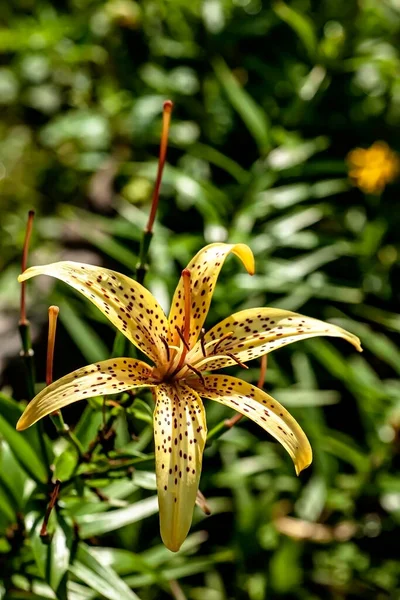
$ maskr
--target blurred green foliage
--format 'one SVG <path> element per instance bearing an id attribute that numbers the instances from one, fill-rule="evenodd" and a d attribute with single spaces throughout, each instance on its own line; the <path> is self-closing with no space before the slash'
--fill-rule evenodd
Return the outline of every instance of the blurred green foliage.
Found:
<path id="1" fill-rule="evenodd" d="M 400 516 L 399 452 L 400 448 L 399 255 L 400 213 L 396 186 L 388 187 L 381 197 L 364 195 L 348 183 L 345 160 L 348 150 L 383 139 L 397 151 L 400 104 L 399 56 L 400 8 L 397 0 L 301 0 L 268 2 L 259 0 L 61 0 L 15 0 L 4 4 L 0 18 L 0 190 L 1 195 L 0 282 L 2 390 L 0 397 L 0 598 L 136 599 L 218 600 L 278 598 L 400 598 L 397 532 Z M 248 242 L 256 256 L 257 274 L 249 279 L 231 259 L 223 269 L 210 314 L 210 324 L 242 307 L 269 305 L 295 310 L 340 324 L 361 337 L 365 352 L 358 356 L 338 341 L 314 340 L 286 348 L 269 357 L 266 388 L 291 410 L 309 436 L 316 456 L 313 465 L 298 480 L 283 450 L 245 421 L 208 446 L 200 485 L 214 513 L 206 519 L 198 510 L 190 537 L 176 556 L 160 545 L 152 452 L 151 400 L 145 393 L 127 408 L 109 407 L 106 417 L 111 424 L 108 439 L 96 439 L 103 418 L 100 398 L 64 412 L 85 452 L 98 440 L 89 462 L 80 461 L 75 447 L 48 422 L 20 434 L 13 429 L 27 399 L 17 333 L 19 288 L 16 282 L 28 208 L 37 210 L 30 263 L 37 264 L 64 258 L 88 261 L 133 274 L 155 176 L 162 104 L 167 97 L 175 102 L 167 165 L 146 283 L 167 310 L 180 269 L 206 241 Z M 44 380 L 47 305 L 60 305 L 60 324 L 56 346 L 55 377 L 110 355 L 114 335 L 96 310 L 61 285 L 42 279 L 29 285 L 29 315 L 32 322 L 38 381 Z M 62 484 L 58 504 L 50 519 L 46 544 L 39 534 L 52 485 L 48 485 L 49 464 Z M 231 414 L 221 406 L 207 406 L 209 429 Z M 257 363 L 244 375 L 257 382 Z"/>

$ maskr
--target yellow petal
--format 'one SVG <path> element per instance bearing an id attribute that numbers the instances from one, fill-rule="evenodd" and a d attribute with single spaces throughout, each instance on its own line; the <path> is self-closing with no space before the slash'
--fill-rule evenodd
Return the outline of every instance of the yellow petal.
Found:
<path id="1" fill-rule="evenodd" d="M 68 284 L 89 299 L 113 324 L 120 331 L 136 346 L 157 364 L 164 362 L 166 355 L 166 349 L 159 336 L 168 337 L 168 325 L 163 311 L 151 293 L 138 283 L 126 276 L 114 271 L 91 265 L 69 261 L 65 261 L 42 266 L 31 267 L 17 278 L 21 282 L 38 275 L 48 275 L 56 278 Z"/>
<path id="2" fill-rule="evenodd" d="M 254 274 L 254 258 L 252 252 L 246 244 L 233 244 L 215 243 L 206 246 L 190 261 L 187 267 L 191 274 L 191 306 L 190 329 L 189 346 L 193 347 L 198 337 L 207 315 L 218 276 L 226 257 L 231 252 L 240 258 L 249 274 Z M 169 316 L 170 332 L 170 340 L 171 344 L 179 345 L 180 341 L 179 336 L 176 331 L 176 326 L 183 330 L 184 324 L 184 287 L 183 278 L 181 277 L 174 295 Z"/>
<path id="3" fill-rule="evenodd" d="M 152 370 L 146 363 L 128 358 L 115 358 L 92 364 L 77 370 L 61 378 L 42 390 L 28 405 L 17 424 L 17 430 L 24 430 L 45 416 L 74 402 L 96 396 L 121 392 L 137 387 L 147 386 L 152 384 L 151 376 Z"/>
<path id="4" fill-rule="evenodd" d="M 297 341 L 318 336 L 325 336 L 340 337 L 353 344 L 358 351 L 362 351 L 359 338 L 343 329 L 337 326 L 292 312 L 274 308 L 254 308 L 235 313 L 219 323 L 204 335 L 204 344 L 209 358 L 214 355 L 234 354 L 241 362 L 245 362 Z M 188 361 L 201 370 L 214 370 L 235 364 L 234 360 L 228 357 L 210 358 L 204 359 L 200 345 L 199 343 L 188 356 Z M 218 339 L 232 331 L 232 335 L 225 337 L 219 344 Z"/>
<path id="5" fill-rule="evenodd" d="M 209 375 L 204 377 L 204 384 L 199 380 L 193 381 L 193 387 L 202 397 L 214 400 L 229 407 L 253 420 L 283 445 L 293 460 L 297 474 L 310 465 L 312 460 L 312 449 L 306 436 L 297 422 L 283 406 L 259 388 L 239 379 L 222 375 Z"/>
<path id="6" fill-rule="evenodd" d="M 205 413 L 202 402 L 197 393 L 185 385 L 177 383 L 173 385 L 161 384 L 155 388 L 156 398 L 156 407 L 154 413 L 154 428 L 157 484 L 159 504 L 161 537 L 165 545 L 172 551 L 178 551 L 190 529 L 200 479 L 203 453 L 207 432 Z"/>

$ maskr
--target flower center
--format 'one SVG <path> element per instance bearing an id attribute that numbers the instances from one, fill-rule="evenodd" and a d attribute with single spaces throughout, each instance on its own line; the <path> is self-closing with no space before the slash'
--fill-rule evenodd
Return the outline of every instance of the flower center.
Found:
<path id="1" fill-rule="evenodd" d="M 186 379 L 190 377 L 197 376 L 204 382 L 202 371 L 203 372 L 207 370 L 207 364 L 218 359 L 225 359 L 235 362 L 243 368 L 248 369 L 247 365 L 243 364 L 233 353 L 226 351 L 220 349 L 220 345 L 232 336 L 233 332 L 226 333 L 219 338 L 204 343 L 204 328 L 201 333 L 200 342 L 194 348 L 190 349 L 187 343 L 183 332 L 177 329 L 180 337 L 180 346 L 168 345 L 166 338 L 162 338 L 166 348 L 168 360 L 166 364 L 153 370 L 153 375 L 160 383 Z"/>
<path id="2" fill-rule="evenodd" d="M 182 327 L 175 326 L 179 337 L 179 346 L 169 344 L 165 337 L 160 337 L 166 349 L 166 361 L 163 365 L 153 368 L 153 376 L 159 383 L 180 380 L 195 376 L 199 377 L 204 382 L 202 371 L 206 370 L 206 365 L 216 359 L 227 359 L 231 365 L 233 361 L 246 369 L 249 368 L 230 352 L 220 352 L 221 343 L 233 336 L 233 332 L 228 332 L 224 334 L 219 338 L 205 343 L 204 338 L 204 329 L 202 329 L 200 337 L 200 343 L 191 348 L 190 343 L 191 307 L 192 303 L 191 292 L 191 271 L 185 268 L 182 273 L 184 300 L 184 315 Z"/>

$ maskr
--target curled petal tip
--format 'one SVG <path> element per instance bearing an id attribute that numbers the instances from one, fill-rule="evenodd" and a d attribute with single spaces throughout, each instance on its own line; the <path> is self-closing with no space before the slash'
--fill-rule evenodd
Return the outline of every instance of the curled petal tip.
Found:
<path id="1" fill-rule="evenodd" d="M 233 253 L 240 258 L 247 271 L 250 275 L 254 275 L 255 271 L 255 265 L 254 256 L 252 251 L 248 245 L 240 243 L 236 244 L 232 250 Z"/>
<path id="2" fill-rule="evenodd" d="M 26 421 L 23 414 L 18 421 L 16 425 L 16 430 L 18 431 L 22 431 L 28 428 L 29 426 L 30 425 L 26 423 Z"/>
<path id="3" fill-rule="evenodd" d="M 164 544 L 170 551 L 175 553 L 179 551 L 181 547 L 182 543 L 176 543 L 176 542 L 171 540 L 167 540 L 163 539 L 163 542 Z"/>
<path id="4" fill-rule="evenodd" d="M 310 458 L 306 461 L 301 463 L 295 464 L 295 467 L 296 475 L 299 476 L 301 472 L 310 466 L 312 462 L 312 456 L 310 456 Z"/>

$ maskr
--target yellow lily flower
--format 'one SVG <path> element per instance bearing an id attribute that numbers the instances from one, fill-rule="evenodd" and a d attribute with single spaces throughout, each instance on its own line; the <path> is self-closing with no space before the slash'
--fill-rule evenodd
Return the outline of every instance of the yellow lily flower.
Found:
<path id="1" fill-rule="evenodd" d="M 400 175 L 400 158 L 384 141 L 377 141 L 368 149 L 356 148 L 349 152 L 346 159 L 349 169 L 349 177 L 352 181 L 354 185 L 364 192 L 370 194 L 378 194 L 382 193 L 387 184 L 393 182 Z"/>
<path id="2" fill-rule="evenodd" d="M 78 369 L 46 387 L 29 404 L 17 424 L 17 430 L 23 430 L 50 413 L 76 401 L 101 394 L 110 394 L 146 386 L 150 387 L 155 399 L 154 422 L 155 453 L 161 536 L 165 545 L 172 551 L 178 551 L 189 531 L 198 489 L 207 431 L 205 411 L 201 398 L 210 399 L 230 407 L 253 420 L 282 444 L 293 460 L 297 474 L 311 463 L 312 451 L 307 438 L 299 425 L 283 406 L 259 388 L 237 378 L 225 375 L 213 375 L 205 372 L 249 361 L 295 341 L 322 335 L 344 338 L 361 351 L 359 339 L 341 328 L 288 311 L 274 308 L 253 308 L 235 313 L 216 325 L 205 335 L 202 328 L 207 315 L 218 275 L 227 256 L 232 253 L 240 258 L 249 274 L 254 274 L 254 257 L 249 247 L 243 244 L 214 243 L 202 248 L 183 271 L 174 295 L 168 320 L 153 295 L 137 282 L 122 274 L 100 267 L 72 262 L 61 262 L 30 268 L 18 277 L 21 282 L 35 276 L 44 274 L 60 279 L 84 295 L 138 348 L 153 361 L 154 366 L 129 358 L 110 359 Z"/>

